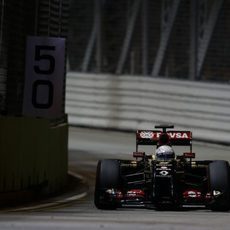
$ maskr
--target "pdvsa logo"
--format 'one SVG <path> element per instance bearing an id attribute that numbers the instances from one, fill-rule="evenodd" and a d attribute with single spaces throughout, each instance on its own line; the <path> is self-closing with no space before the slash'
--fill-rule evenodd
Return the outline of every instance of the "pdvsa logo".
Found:
<path id="1" fill-rule="evenodd" d="M 168 135 L 171 137 L 169 138 L 176 139 L 188 139 L 189 137 L 187 133 L 185 132 L 177 132 L 173 133 L 169 132 Z"/>

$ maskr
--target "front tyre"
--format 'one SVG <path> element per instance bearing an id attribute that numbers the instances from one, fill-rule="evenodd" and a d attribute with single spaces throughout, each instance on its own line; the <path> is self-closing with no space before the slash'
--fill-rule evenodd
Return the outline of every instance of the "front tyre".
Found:
<path id="1" fill-rule="evenodd" d="M 227 161 L 219 160 L 213 162 L 209 164 L 209 180 L 210 190 L 214 198 L 210 205 L 210 209 L 213 211 L 228 211 L 230 208 L 230 179 L 229 168 L 229 164 Z"/>
<path id="2" fill-rule="evenodd" d="M 95 187 L 94 200 L 95 206 L 99 209 L 116 209 L 117 205 L 115 200 L 106 194 L 106 190 L 110 189 L 114 189 L 115 190 L 119 188 L 120 184 L 120 164 L 118 160 L 104 159 L 106 160 L 101 160 L 98 162 L 96 176 L 96 182 Z"/>

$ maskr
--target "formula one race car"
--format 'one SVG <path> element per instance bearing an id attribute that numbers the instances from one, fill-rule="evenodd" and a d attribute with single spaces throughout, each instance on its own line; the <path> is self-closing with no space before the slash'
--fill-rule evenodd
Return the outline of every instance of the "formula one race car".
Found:
<path id="1" fill-rule="evenodd" d="M 210 209 L 214 211 L 226 211 L 230 209 L 230 168 L 228 162 L 221 160 L 213 161 L 209 160 L 201 161 L 194 160 L 196 154 L 192 152 L 192 133 L 189 131 L 178 131 L 172 130 L 175 126 L 163 125 L 155 126 L 156 130 L 137 130 L 136 135 L 136 150 L 133 154 L 134 160 L 121 160 L 111 159 L 99 160 L 97 168 L 95 190 L 95 206 L 99 209 L 115 209 L 121 207 L 131 206 L 155 208 L 159 210 L 166 209 L 179 209 L 185 207 L 202 207 Z M 146 154 L 138 149 L 142 145 L 156 146 L 154 154 Z M 173 148 L 179 148 L 175 146 L 188 146 L 189 150 L 180 155 L 175 155 Z"/>

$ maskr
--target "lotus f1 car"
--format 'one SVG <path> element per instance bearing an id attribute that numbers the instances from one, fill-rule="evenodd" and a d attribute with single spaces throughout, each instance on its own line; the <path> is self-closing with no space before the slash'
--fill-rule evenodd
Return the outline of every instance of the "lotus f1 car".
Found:
<path id="1" fill-rule="evenodd" d="M 192 133 L 189 131 L 177 131 L 173 130 L 174 126 L 165 125 L 155 126 L 155 130 L 137 130 L 136 135 L 136 150 L 133 154 L 134 160 L 105 159 L 99 161 L 97 167 L 94 199 L 95 205 L 98 209 L 114 209 L 127 206 L 150 207 L 160 210 L 163 209 L 179 209 L 185 207 L 202 207 L 210 209 L 214 211 L 226 211 L 230 209 L 230 169 L 228 161 L 218 160 L 214 161 L 208 160 L 202 161 L 194 160 L 195 154 L 192 150 Z M 172 149 L 176 146 L 187 146 L 188 150 L 180 155 L 175 155 L 174 152 L 160 152 L 159 149 Z M 143 145 L 147 145 L 154 146 L 155 154 L 148 154 L 138 149 Z"/>

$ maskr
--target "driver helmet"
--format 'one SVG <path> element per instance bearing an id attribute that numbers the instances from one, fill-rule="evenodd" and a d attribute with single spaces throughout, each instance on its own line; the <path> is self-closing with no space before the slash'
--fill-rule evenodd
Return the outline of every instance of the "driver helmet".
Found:
<path id="1" fill-rule="evenodd" d="M 159 147 L 156 150 L 156 160 L 171 160 L 175 158 L 175 154 L 172 148 L 173 147 L 171 147 L 167 145 L 163 145 Z"/>

